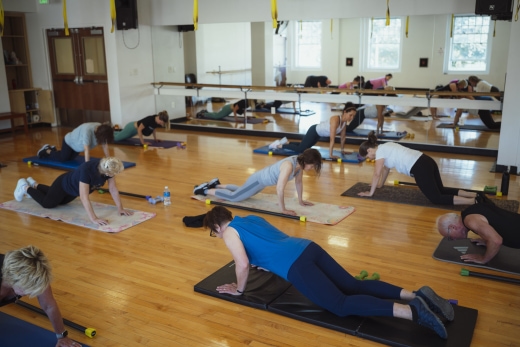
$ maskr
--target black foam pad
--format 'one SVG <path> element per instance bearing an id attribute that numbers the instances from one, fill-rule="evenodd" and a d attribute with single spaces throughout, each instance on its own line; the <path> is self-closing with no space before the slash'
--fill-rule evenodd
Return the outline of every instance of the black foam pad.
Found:
<path id="1" fill-rule="evenodd" d="M 281 315 L 286 316 L 312 324 L 356 336 L 356 332 L 365 318 L 357 316 L 340 317 L 316 305 L 298 291 L 295 287 L 291 286 L 278 298 L 268 306 L 268 310 Z"/>
<path id="2" fill-rule="evenodd" d="M 232 261 L 205 279 L 195 285 L 194 290 L 198 292 L 243 305 L 261 309 L 267 309 L 267 305 L 286 291 L 291 285 L 291 284 L 273 273 L 261 270 L 251 267 L 249 273 L 247 285 L 244 294 L 238 296 L 227 294 L 222 294 L 217 291 L 216 287 L 224 284 L 236 282 L 235 263 Z"/>
<path id="3" fill-rule="evenodd" d="M 464 266 L 472 266 L 519 275 L 520 275 L 520 249 L 513 249 L 508 247 L 502 246 L 496 256 L 486 264 L 478 264 L 464 261 L 459 257 L 464 254 L 484 254 L 487 249 L 483 246 L 478 246 L 470 241 L 470 239 L 454 240 L 451 241 L 445 238 L 443 238 L 434 252 L 433 258 L 442 261 L 460 264 Z"/>

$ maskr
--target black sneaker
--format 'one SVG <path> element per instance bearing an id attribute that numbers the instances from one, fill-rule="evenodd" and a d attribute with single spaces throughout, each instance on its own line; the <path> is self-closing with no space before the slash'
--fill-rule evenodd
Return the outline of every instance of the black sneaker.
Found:
<path id="1" fill-rule="evenodd" d="M 454 317 L 454 311 L 452 306 L 449 302 L 438 295 L 428 286 L 422 286 L 419 290 L 415 292 L 416 296 L 421 297 L 427 304 L 430 309 L 434 312 L 440 315 L 449 321 L 453 321 Z"/>
<path id="2" fill-rule="evenodd" d="M 443 339 L 447 339 L 447 332 L 445 327 L 442 322 L 429 308 L 425 301 L 421 297 L 418 296 L 408 303 L 411 307 L 413 312 L 415 308 L 416 316 L 413 321 L 425 327 L 429 328 L 433 330 Z"/>
<path id="3" fill-rule="evenodd" d="M 477 192 L 477 194 L 475 198 L 475 203 L 486 204 L 493 204 L 493 202 L 487 196 L 484 192 Z"/>
<path id="4" fill-rule="evenodd" d="M 217 186 L 221 184 L 218 178 L 215 178 L 211 180 L 207 183 L 208 185 L 208 189 L 213 189 L 217 187 Z"/>
<path id="5" fill-rule="evenodd" d="M 41 160 L 41 158 L 45 158 L 49 156 L 49 152 L 48 154 L 47 150 L 50 150 L 50 146 L 47 144 L 45 144 L 45 145 L 41 147 L 39 151 L 38 150 L 37 155 Z"/>
<path id="6" fill-rule="evenodd" d="M 52 152 L 56 152 L 57 151 L 56 146 L 52 145 L 50 145 L 49 148 Z"/>
<path id="7" fill-rule="evenodd" d="M 193 194 L 197 195 L 201 195 L 206 196 L 206 192 L 205 194 L 206 189 L 208 189 L 208 183 L 202 183 L 194 188 L 193 193 Z"/>

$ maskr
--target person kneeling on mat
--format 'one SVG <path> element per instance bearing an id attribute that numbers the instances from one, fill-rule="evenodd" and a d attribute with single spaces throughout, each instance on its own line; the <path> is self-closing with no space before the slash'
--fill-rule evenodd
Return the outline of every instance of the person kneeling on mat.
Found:
<path id="1" fill-rule="evenodd" d="M 93 123 L 85 123 L 77 127 L 71 132 L 66 134 L 62 142 L 62 147 L 60 151 L 57 151 L 55 146 L 51 146 L 46 143 L 37 153 L 38 157 L 60 162 L 63 162 L 75 159 L 79 154 L 80 152 L 84 152 L 85 162 L 90 161 L 90 150 L 101 143 L 105 156 L 109 156 L 108 144 L 114 141 L 114 131 L 111 125 L 92 122 Z"/>
<path id="2" fill-rule="evenodd" d="M 315 149 L 308 149 L 298 156 L 291 156 L 279 161 L 274 164 L 254 173 L 247 180 L 241 187 L 232 184 L 222 185 L 217 177 L 207 183 L 203 183 L 195 187 L 193 193 L 197 195 L 212 195 L 224 200 L 235 202 L 242 201 L 258 193 L 267 187 L 276 185 L 279 206 L 283 214 L 296 215 L 295 211 L 286 209 L 284 198 L 284 190 L 288 181 L 294 179 L 299 202 L 300 206 L 312 206 L 313 203 L 302 200 L 303 192 L 303 171 L 307 171 L 314 170 L 318 176 L 321 170 L 322 160 L 320 153 Z"/>
<path id="3" fill-rule="evenodd" d="M 168 123 L 169 117 L 167 111 L 163 111 L 155 115 L 151 115 L 144 118 L 135 122 L 128 123 L 123 130 L 114 134 L 114 141 L 121 141 L 132 137 L 138 135 L 142 145 L 147 144 L 144 140 L 143 136 L 148 136 L 153 135 L 154 139 L 154 142 L 161 142 L 156 137 L 156 128 L 161 127 L 165 128 Z"/>
<path id="4" fill-rule="evenodd" d="M 55 347 L 76 347 L 82 345 L 67 337 L 68 333 L 65 328 L 61 314 L 51 289 L 51 267 L 48 260 L 41 250 L 34 246 L 30 245 L 29 246 L 8 252 L 4 255 L 0 253 L 0 306 L 2 306 L 16 302 L 21 296 L 28 295 L 30 298 L 37 297 L 39 304 L 48 317 L 52 325 L 58 340 Z"/>
<path id="5" fill-rule="evenodd" d="M 347 102 L 344 107 L 341 115 L 337 115 L 330 117 L 330 119 L 311 126 L 307 131 L 301 142 L 294 142 L 286 143 L 287 139 L 285 138 L 275 141 L 269 145 L 269 148 L 274 149 L 286 149 L 301 153 L 307 149 L 315 145 L 321 137 L 329 137 L 329 157 L 332 159 L 338 159 L 339 157 L 334 155 L 333 153 L 335 141 L 335 136 L 340 133 L 341 141 L 340 145 L 342 154 L 344 153 L 344 147 L 347 129 L 349 125 L 353 120 L 356 113 L 356 105 L 350 102 Z"/>
<path id="6" fill-rule="evenodd" d="M 482 193 L 478 193 L 477 203 L 461 211 L 461 215 L 454 213 L 447 213 L 442 215 L 437 218 L 437 227 L 440 234 L 450 240 L 456 240 L 468 238 L 468 233 L 470 230 L 480 237 L 470 241 L 480 246 L 485 246 L 486 250 L 485 254 L 466 254 L 459 256 L 463 261 L 481 264 L 485 264 L 495 257 L 502 245 L 512 248 L 520 249 L 520 235 L 518 232 L 518 225 L 520 225 L 520 214 L 503 209 L 497 206 Z"/>
<path id="7" fill-rule="evenodd" d="M 89 194 L 103 186 L 107 180 L 109 189 L 111 195 L 120 215 L 129 216 L 134 213 L 124 209 L 122 205 L 114 176 L 124 170 L 122 161 L 114 157 L 107 157 L 102 159 L 94 159 L 82 164 L 76 169 L 60 175 L 50 186 L 39 184 L 31 177 L 19 179 L 16 188 L 14 192 L 14 196 L 17 201 L 22 201 L 24 196 L 33 198 L 37 202 L 44 208 L 52 208 L 69 203 L 79 196 L 84 207 L 91 221 L 99 225 L 109 225 L 108 221 L 97 217 L 93 209 L 89 199 Z"/>
<path id="8" fill-rule="evenodd" d="M 305 296 L 315 304 L 341 317 L 353 315 L 362 316 L 383 316 L 407 319 L 434 330 L 441 338 L 447 339 L 447 331 L 442 321 L 434 312 L 438 313 L 444 318 L 450 321 L 454 319 L 454 310 L 450 303 L 436 294 L 430 287 L 424 286 L 414 292 L 380 281 L 358 281 L 318 245 L 310 240 L 288 236 L 260 217 L 252 215 L 244 217 L 232 217 L 232 213 L 224 207 L 218 205 L 208 212 L 204 220 L 204 226 L 210 229 L 210 235 L 223 239 L 235 262 L 236 282 L 220 285 L 215 289 L 219 292 L 234 295 L 241 295 L 247 291 L 247 286 L 250 264 L 268 270 L 288 281 Z M 408 300 L 409 304 L 400 304 L 389 300 Z"/>
<path id="9" fill-rule="evenodd" d="M 447 205 L 470 205 L 475 203 L 476 193 L 452 188 L 444 187 L 440 175 L 437 163 L 430 157 L 419 151 L 408 148 L 393 142 L 388 142 L 381 145 L 377 144 L 377 137 L 372 130 L 368 136 L 368 140 L 362 143 L 359 148 L 359 155 L 376 161 L 370 191 L 362 192 L 358 193 L 359 196 L 369 197 L 373 196 L 377 188 L 382 188 L 388 176 L 390 169 L 395 168 L 397 172 L 413 177 L 422 193 L 434 204 Z"/>

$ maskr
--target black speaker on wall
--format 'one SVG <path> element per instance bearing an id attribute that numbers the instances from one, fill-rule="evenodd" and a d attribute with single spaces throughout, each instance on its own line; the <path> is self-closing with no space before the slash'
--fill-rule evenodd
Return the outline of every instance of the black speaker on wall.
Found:
<path id="1" fill-rule="evenodd" d="M 486 15 L 491 16 L 491 20 L 502 20 L 511 21 L 512 19 L 514 3 L 514 0 L 476 0 L 475 14 L 480 15 Z"/>
<path id="2" fill-rule="evenodd" d="M 116 12 L 116 28 L 119 30 L 136 29 L 138 26 L 137 3 L 137 0 L 115 0 Z"/>

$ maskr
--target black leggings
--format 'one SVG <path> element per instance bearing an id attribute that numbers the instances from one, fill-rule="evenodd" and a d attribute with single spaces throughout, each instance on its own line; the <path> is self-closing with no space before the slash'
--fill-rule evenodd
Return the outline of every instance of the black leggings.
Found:
<path id="1" fill-rule="evenodd" d="M 27 193 L 38 203 L 45 208 L 53 208 L 59 205 L 63 205 L 68 203 L 74 200 L 76 196 L 69 195 L 62 187 L 63 176 L 68 173 L 64 173 L 55 180 L 50 187 L 39 183 L 36 189 L 29 187 Z"/>
<path id="2" fill-rule="evenodd" d="M 501 127 L 501 122 L 495 122 L 493 118 L 490 111 L 486 110 L 480 110 L 479 109 L 478 114 L 483 123 L 490 129 L 500 129 Z"/>
<path id="3" fill-rule="evenodd" d="M 270 110 L 273 106 L 276 110 L 277 109 L 283 104 L 282 101 L 276 100 L 275 101 L 263 104 L 265 105 L 262 107 Z"/>
<path id="4" fill-rule="evenodd" d="M 453 205 L 454 196 L 458 195 L 458 189 L 444 187 L 442 181 L 438 167 L 435 161 L 430 157 L 424 154 L 422 154 L 413 166 L 410 172 L 413 176 L 421 192 L 434 204 L 449 205 Z"/>
<path id="5" fill-rule="evenodd" d="M 54 161 L 63 162 L 75 159 L 79 154 L 79 153 L 75 151 L 66 143 L 65 139 L 63 139 L 62 143 L 62 147 L 60 151 L 57 151 L 51 152 L 48 158 Z"/>
<path id="6" fill-rule="evenodd" d="M 315 145 L 318 141 L 320 137 L 316 130 L 317 125 L 312 125 L 304 136 L 301 142 L 291 142 L 282 146 L 283 149 L 287 149 L 292 150 L 298 153 L 301 153 L 307 149 Z"/>

